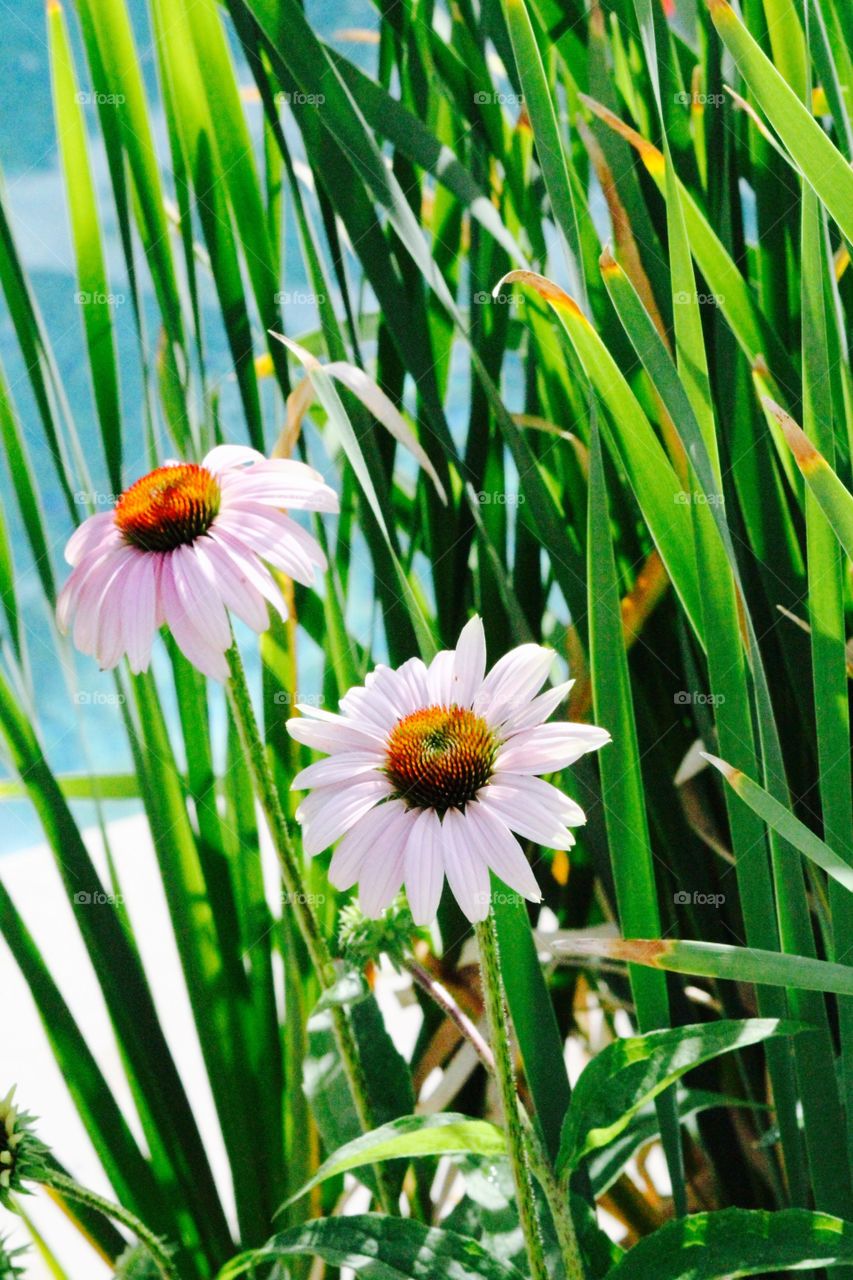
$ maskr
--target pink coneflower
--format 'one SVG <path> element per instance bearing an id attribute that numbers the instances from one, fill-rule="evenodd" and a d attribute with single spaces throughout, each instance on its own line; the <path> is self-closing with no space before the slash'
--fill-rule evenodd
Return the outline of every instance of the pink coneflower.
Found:
<path id="1" fill-rule="evenodd" d="M 61 630 L 66 631 L 74 618 L 73 639 L 80 651 L 95 656 L 104 670 L 115 667 L 125 653 L 134 672 L 147 670 L 155 632 L 165 623 L 185 656 L 202 672 L 223 682 L 230 673 L 225 655 L 232 643 L 228 609 L 258 633 L 268 626 L 267 603 L 286 617 L 284 600 L 268 565 L 307 585 L 313 584 L 316 568 L 326 566 L 319 544 L 281 508 L 334 512 L 338 509 L 336 495 L 309 466 L 292 460 L 271 460 L 248 447 L 223 445 L 212 450 L 200 465 L 170 461 L 141 478 L 121 494 L 113 510 L 89 517 L 71 537 L 64 553 L 74 569 L 60 595 L 56 612 Z"/>
<path id="2" fill-rule="evenodd" d="M 558 771 L 610 740 L 606 730 L 578 723 L 544 723 L 570 689 L 570 682 L 538 693 L 553 663 L 554 651 L 529 643 L 506 654 L 486 676 L 485 638 L 481 620 L 475 617 L 463 628 L 456 650 L 440 652 L 428 667 L 415 657 L 396 670 L 381 665 L 340 701 L 341 715 L 301 706 L 302 717 L 288 720 L 287 729 L 296 740 L 330 755 L 305 769 L 294 779 L 293 788 L 312 790 L 297 810 L 306 852 L 316 855 L 343 836 L 331 860 L 330 879 L 340 890 L 359 884 L 360 906 L 367 917 L 376 917 L 392 902 L 404 882 L 415 923 L 427 924 L 435 917 L 445 876 L 465 915 L 474 923 L 487 917 L 490 901 L 490 869 L 510 887 L 532 901 L 542 900 L 536 879 L 513 833 L 547 847 L 567 850 L 575 842 L 570 829 L 586 819 L 576 802 L 536 775 Z"/>

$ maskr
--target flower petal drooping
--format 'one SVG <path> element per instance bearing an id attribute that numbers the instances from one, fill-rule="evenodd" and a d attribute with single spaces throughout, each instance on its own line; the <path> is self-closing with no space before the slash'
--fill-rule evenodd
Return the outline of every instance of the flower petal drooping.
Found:
<path id="1" fill-rule="evenodd" d="M 156 631 L 165 623 L 185 656 L 205 674 L 223 681 L 229 676 L 225 654 L 232 641 L 227 611 L 231 611 L 258 634 L 268 626 L 268 605 L 286 617 L 286 606 L 270 567 L 309 585 L 326 562 L 318 543 L 283 508 L 335 512 L 338 499 L 319 474 L 302 462 L 269 458 L 248 447 L 224 445 L 211 450 L 201 464 L 169 462 L 137 480 L 120 495 L 114 510 L 87 518 L 68 542 L 65 559 L 74 567 L 56 605 L 59 625 L 64 632 L 73 626 L 73 641 L 82 652 L 95 656 L 103 669 L 113 668 L 126 655 L 133 673 L 147 670 Z"/>
<path id="2" fill-rule="evenodd" d="M 571 829 L 586 821 L 580 806 L 538 775 L 555 772 L 609 741 L 607 732 L 592 725 L 545 722 L 571 687 L 567 684 L 539 694 L 555 655 L 540 645 L 523 645 L 508 654 L 487 674 L 485 640 L 481 619 L 473 618 L 462 631 L 456 650 L 440 652 L 428 667 L 417 657 L 396 670 L 381 665 L 341 700 L 339 716 L 307 706 L 286 726 L 294 739 L 329 756 L 299 772 L 292 786 L 311 791 L 297 811 L 307 853 L 320 853 L 341 836 L 332 859 L 329 878 L 341 890 L 358 884 L 360 910 L 369 917 L 381 915 L 404 884 L 415 925 L 427 925 L 435 918 L 445 878 L 467 917 L 473 922 L 486 918 L 490 903 L 490 873 L 533 902 L 542 896 L 516 835 L 554 849 L 568 850 L 575 842 Z"/>

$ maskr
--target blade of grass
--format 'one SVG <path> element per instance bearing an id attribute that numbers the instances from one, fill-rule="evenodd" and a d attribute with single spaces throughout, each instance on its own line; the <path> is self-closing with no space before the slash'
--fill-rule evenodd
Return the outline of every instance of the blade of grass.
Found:
<path id="1" fill-rule="evenodd" d="M 619 917 L 625 932 L 658 935 L 661 926 L 654 872 L 654 860 L 643 793 L 640 756 L 624 638 L 599 431 L 594 424 L 590 454 L 588 562 L 590 658 L 595 721 L 610 731 L 613 741 L 599 757 L 602 801 L 615 884 Z M 635 968 L 629 973 L 641 1032 L 670 1027 L 671 1017 L 665 978 Z M 657 1103 L 663 1141 L 678 1211 L 683 1214 L 687 1208 L 676 1090 L 670 1090 Z"/>
<path id="2" fill-rule="evenodd" d="M 77 267 L 78 298 L 81 306 L 88 350 L 92 389 L 96 406 L 109 479 L 115 494 L 122 489 L 122 468 L 121 411 L 115 339 L 112 316 L 112 299 L 106 269 L 98 209 L 87 144 L 85 122 L 64 13 L 59 0 L 53 0 L 48 9 L 48 27 L 55 117 Z"/>

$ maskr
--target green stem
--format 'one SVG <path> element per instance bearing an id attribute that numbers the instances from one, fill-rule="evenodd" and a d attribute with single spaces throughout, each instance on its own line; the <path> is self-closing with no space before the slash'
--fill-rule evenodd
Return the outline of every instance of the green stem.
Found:
<path id="1" fill-rule="evenodd" d="M 82 1204 L 127 1227 L 150 1253 L 160 1273 L 164 1280 L 178 1280 L 178 1275 L 169 1252 L 163 1241 L 150 1230 L 137 1216 L 127 1209 L 78 1184 L 74 1180 L 55 1170 L 49 1170 L 43 1180 L 43 1185 L 56 1191 L 66 1198 Z"/>
<path id="2" fill-rule="evenodd" d="M 563 1185 L 557 1177 L 550 1160 L 532 1126 L 526 1131 L 530 1140 L 529 1151 L 531 1168 L 545 1193 L 564 1263 L 568 1280 L 585 1280 L 587 1273 L 578 1241 L 572 1214 L 568 1181 Z"/>
<path id="3" fill-rule="evenodd" d="M 585 1271 L 571 1214 L 568 1181 L 564 1188 L 557 1177 L 550 1160 L 523 1104 L 516 1090 L 516 1109 L 526 1142 L 530 1168 L 546 1196 L 568 1276 L 572 1280 L 583 1280 Z M 474 1049 L 482 1064 L 491 1076 L 496 1076 L 495 1056 L 475 1026 L 448 991 L 425 969 L 414 959 L 408 958 L 405 965 L 413 979 L 451 1020 Z"/>
<path id="4" fill-rule="evenodd" d="M 517 1195 L 519 1216 L 526 1244 L 532 1280 L 549 1280 L 535 1200 L 527 1143 L 519 1110 L 509 1031 L 509 1023 L 499 959 L 498 941 L 494 915 L 490 908 L 489 917 L 475 926 L 479 949 L 484 1001 L 488 1017 L 497 1080 L 506 1127 L 511 1166 Z"/>
<path id="5" fill-rule="evenodd" d="M 307 895 L 302 892 L 302 868 L 294 848 L 255 715 L 238 647 L 234 643 L 227 654 L 231 676 L 227 686 L 229 700 L 248 760 L 259 799 L 267 820 L 279 863 L 284 886 L 294 910 L 310 958 L 324 991 L 335 984 L 336 973 L 326 941 Z M 350 1019 L 345 1009 L 337 1004 L 331 1004 L 330 1013 L 336 1041 L 362 1132 L 368 1132 L 375 1127 L 366 1079 Z M 396 1200 L 386 1167 L 377 1164 L 374 1171 L 379 1199 L 386 1214 L 397 1214 Z"/>

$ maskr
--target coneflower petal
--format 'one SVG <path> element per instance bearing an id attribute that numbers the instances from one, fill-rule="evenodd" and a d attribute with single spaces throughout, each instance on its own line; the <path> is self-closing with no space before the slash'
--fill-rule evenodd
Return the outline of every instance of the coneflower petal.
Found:
<path id="1" fill-rule="evenodd" d="M 487 675 L 483 623 L 477 617 L 465 626 L 456 649 L 439 652 L 428 668 L 416 657 L 396 670 L 381 665 L 341 698 L 341 715 L 311 706 L 300 707 L 301 716 L 288 719 L 287 729 L 295 740 L 328 753 L 328 758 L 299 772 L 292 785 L 310 792 L 297 811 L 308 853 L 317 853 L 347 828 L 330 865 L 332 882 L 344 889 L 358 883 L 361 903 L 373 913 L 388 905 L 403 881 L 415 923 L 428 925 L 437 912 L 445 877 L 465 916 L 475 923 L 489 912 L 491 872 L 517 893 L 537 903 L 542 893 L 517 836 L 551 849 L 568 850 L 575 843 L 571 828 L 586 821 L 580 806 L 537 774 L 555 772 L 571 759 L 606 744 L 610 735 L 595 726 L 542 723 L 568 693 L 568 683 L 538 694 L 556 655 L 539 645 L 523 645 L 503 657 Z"/>
<path id="2" fill-rule="evenodd" d="M 338 510 L 335 494 L 312 468 L 293 460 L 269 459 L 249 447 L 225 445 L 212 449 L 202 464 L 169 462 L 142 477 L 121 494 L 113 511 L 89 517 L 69 539 L 65 555 L 74 568 L 57 601 L 57 622 L 63 631 L 71 629 L 76 646 L 111 668 L 126 654 L 134 673 L 148 668 L 155 631 L 167 623 L 182 653 L 208 676 L 225 681 L 229 670 L 225 655 L 232 642 L 229 609 L 258 633 L 269 625 L 268 604 L 287 618 L 285 599 L 268 565 L 310 586 L 326 561 L 316 540 L 280 508 L 285 506 L 326 512 Z"/>

